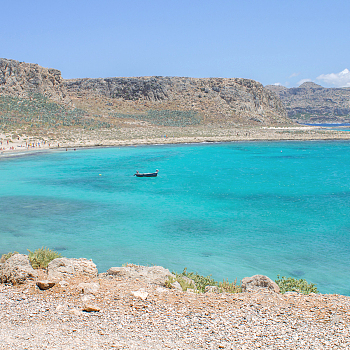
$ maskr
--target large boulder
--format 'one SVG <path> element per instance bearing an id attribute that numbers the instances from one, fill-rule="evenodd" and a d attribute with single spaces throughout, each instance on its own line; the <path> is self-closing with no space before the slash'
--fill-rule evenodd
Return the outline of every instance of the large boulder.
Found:
<path id="1" fill-rule="evenodd" d="M 53 260 L 48 264 L 48 278 L 64 278 L 78 276 L 96 277 L 98 273 L 96 266 L 92 261 L 84 258 L 77 259 L 71 258 L 57 258 Z"/>
<path id="2" fill-rule="evenodd" d="M 107 271 L 107 275 L 117 276 L 126 279 L 138 279 L 145 282 L 150 284 L 154 284 L 164 286 L 169 276 L 173 276 L 168 269 L 160 266 L 151 266 L 151 267 L 132 265 L 124 267 L 112 267 Z"/>
<path id="3" fill-rule="evenodd" d="M 28 256 L 23 254 L 16 254 L 11 257 L 7 259 L 5 263 L 1 265 L 0 270 L 0 279 L 1 283 L 5 283 L 20 284 L 25 283 L 29 279 L 33 279 L 37 277 L 37 273 L 32 267 L 29 260 Z"/>
<path id="4" fill-rule="evenodd" d="M 242 289 L 242 293 L 243 292 L 255 291 L 261 289 L 265 289 L 278 293 L 280 292 L 280 289 L 278 285 L 268 277 L 263 275 L 255 275 L 251 277 L 246 277 L 242 279 L 242 283 L 241 285 Z"/>

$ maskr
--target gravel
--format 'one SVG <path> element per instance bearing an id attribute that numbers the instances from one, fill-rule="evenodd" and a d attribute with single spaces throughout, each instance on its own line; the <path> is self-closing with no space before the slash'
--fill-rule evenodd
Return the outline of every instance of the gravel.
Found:
<path id="1" fill-rule="evenodd" d="M 114 277 L 102 277 L 94 279 L 73 278 L 61 287 L 59 283 L 49 290 L 41 291 L 33 281 L 20 286 L 0 285 L 0 349 L 194 349 L 350 349 L 349 323 L 350 319 L 350 297 L 337 295 L 325 295 L 311 294 L 307 296 L 296 293 L 287 293 L 283 295 L 263 290 L 249 293 L 223 294 L 208 293 L 200 294 L 171 290 L 139 281 L 130 281 Z M 94 294 L 85 293 L 77 286 L 83 282 L 99 283 L 100 287 Z M 82 311 L 86 304 L 100 311 L 90 312 Z"/>

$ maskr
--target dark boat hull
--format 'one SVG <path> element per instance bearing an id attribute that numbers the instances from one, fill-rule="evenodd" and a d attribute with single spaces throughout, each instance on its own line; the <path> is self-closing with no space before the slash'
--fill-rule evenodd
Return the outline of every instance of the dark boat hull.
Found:
<path id="1" fill-rule="evenodd" d="M 135 174 L 136 177 L 157 177 L 157 173 L 145 173 L 143 174 Z"/>

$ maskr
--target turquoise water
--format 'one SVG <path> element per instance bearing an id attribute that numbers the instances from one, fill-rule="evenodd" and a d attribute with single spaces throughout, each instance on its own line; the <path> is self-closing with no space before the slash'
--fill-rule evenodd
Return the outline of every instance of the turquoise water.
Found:
<path id="1" fill-rule="evenodd" d="M 0 253 L 16 250 L 22 253 L 45 245 L 69 257 L 85 257 L 93 260 L 101 272 L 112 266 L 120 266 L 124 263 L 157 264 L 180 272 L 184 267 L 205 275 L 211 274 L 218 280 L 225 278 L 232 280 L 263 273 L 274 279 L 278 274 L 300 278 L 316 283 L 322 292 L 350 295 L 349 267 L 350 263 L 350 142 L 245 142 L 235 143 L 90 149 L 66 152 L 62 151 L 9 159 L 0 160 Z M 160 169 L 158 178 L 135 178 L 134 171 L 151 172 Z"/>

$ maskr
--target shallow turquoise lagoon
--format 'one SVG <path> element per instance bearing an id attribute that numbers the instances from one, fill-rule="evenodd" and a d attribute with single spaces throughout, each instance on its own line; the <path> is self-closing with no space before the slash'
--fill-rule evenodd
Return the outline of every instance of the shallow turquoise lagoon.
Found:
<path id="1" fill-rule="evenodd" d="M 275 280 L 277 274 L 306 279 L 317 284 L 321 292 L 350 295 L 349 267 L 350 263 L 350 142 L 244 142 L 234 143 L 88 149 L 73 151 L 60 151 L 17 158 L 0 160 L 0 253 L 16 250 L 25 253 L 27 248 L 33 250 L 46 245 L 68 257 L 85 257 L 93 260 L 101 272 L 112 266 L 120 266 L 124 263 L 157 264 L 179 272 L 185 267 L 204 275 L 211 274 L 218 280 L 225 278 L 232 280 L 263 273 Z M 137 178 L 132 175 L 136 172 L 154 172 L 158 168 L 158 178 Z"/>

